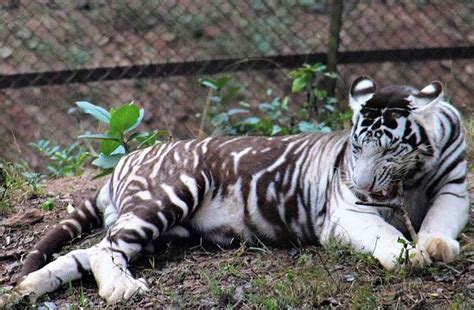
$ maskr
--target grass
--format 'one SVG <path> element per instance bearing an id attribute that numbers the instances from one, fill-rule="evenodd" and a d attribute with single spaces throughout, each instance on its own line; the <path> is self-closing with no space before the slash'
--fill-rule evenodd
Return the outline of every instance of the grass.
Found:
<path id="1" fill-rule="evenodd" d="M 41 196 L 45 194 L 42 184 L 43 179 L 40 174 L 30 171 L 29 167 L 26 163 L 22 164 L 13 164 L 8 162 L 0 161 L 0 180 L 1 178 L 0 187 L 0 214 L 7 214 L 13 211 L 13 205 L 19 204 L 30 198 Z"/>
<path id="2" fill-rule="evenodd" d="M 464 127 L 466 138 L 468 145 L 468 151 L 467 155 L 468 161 L 469 171 L 473 171 L 474 167 L 474 116 L 467 118 L 464 121 Z"/>

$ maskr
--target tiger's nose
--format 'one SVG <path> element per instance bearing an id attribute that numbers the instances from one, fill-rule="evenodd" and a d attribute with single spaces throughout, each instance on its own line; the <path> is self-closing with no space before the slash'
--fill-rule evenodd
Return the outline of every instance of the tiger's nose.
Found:
<path id="1" fill-rule="evenodd" d="M 376 180 L 375 176 L 374 178 L 359 178 L 355 180 L 354 181 L 355 186 L 360 190 L 368 193 L 372 192 L 375 186 Z"/>

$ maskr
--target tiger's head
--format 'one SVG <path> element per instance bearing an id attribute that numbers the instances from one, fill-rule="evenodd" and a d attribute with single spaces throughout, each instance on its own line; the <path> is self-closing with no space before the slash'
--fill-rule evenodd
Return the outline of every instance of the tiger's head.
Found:
<path id="1" fill-rule="evenodd" d="M 390 86 L 377 90 L 375 82 L 368 77 L 363 76 L 356 79 L 352 84 L 350 91 L 350 106 L 353 111 L 353 124 L 351 136 L 353 172 L 351 181 L 356 194 L 361 194 L 377 201 L 389 201 L 397 196 L 397 185 L 401 181 L 407 181 L 414 178 L 416 174 L 427 168 L 436 156 L 436 148 L 434 144 L 436 132 L 433 117 L 436 106 L 443 100 L 443 88 L 441 83 L 436 81 L 431 83 L 420 91 L 406 86 Z"/>

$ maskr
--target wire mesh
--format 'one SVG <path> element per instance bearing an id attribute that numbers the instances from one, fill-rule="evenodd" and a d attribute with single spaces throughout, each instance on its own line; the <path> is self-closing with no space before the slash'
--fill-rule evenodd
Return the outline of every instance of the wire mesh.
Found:
<path id="1" fill-rule="evenodd" d="M 208 61 L 216 59 L 241 59 L 326 52 L 329 32 L 331 0 L 261 0 L 245 1 L 167 0 L 163 1 L 125 0 L 70 1 L 62 0 L 0 0 L 0 76 L 63 70 L 71 70 L 154 64 L 178 64 L 188 61 Z M 39 162 L 27 143 L 40 139 L 47 139 L 59 144 L 70 144 L 81 130 L 95 125 L 82 118 L 79 126 L 77 117 L 66 113 L 76 100 L 87 100 L 105 106 L 114 106 L 133 100 L 147 110 L 146 126 L 167 129 L 177 138 L 195 137 L 201 107 L 207 93 L 198 83 L 199 75 L 189 75 L 143 79 L 139 78 L 109 81 L 104 74 L 104 80 L 98 82 L 5 89 L 0 91 L 0 143 L 11 147 L 0 149 L 0 157 L 16 161 L 19 154 L 34 166 Z M 345 0 L 339 51 L 439 47 L 474 46 L 474 6 L 473 2 L 450 0 L 383 1 Z M 348 84 L 356 75 L 365 74 L 373 76 L 379 84 L 398 83 L 421 87 L 436 79 L 445 82 L 448 96 L 467 113 L 472 114 L 474 109 L 469 101 L 473 94 L 471 83 L 474 72 L 472 60 L 450 60 L 370 63 L 339 65 L 338 95 L 343 102 Z M 270 86 L 278 95 L 290 94 L 290 83 L 286 69 L 233 72 L 234 79 L 242 85 L 244 90 L 239 100 L 258 102 Z M 299 104 L 305 99 L 295 95 L 293 102 Z"/>

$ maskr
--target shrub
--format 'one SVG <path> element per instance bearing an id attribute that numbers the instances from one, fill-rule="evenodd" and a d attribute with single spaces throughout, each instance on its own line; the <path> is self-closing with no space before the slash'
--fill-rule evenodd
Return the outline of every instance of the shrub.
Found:
<path id="1" fill-rule="evenodd" d="M 90 115 L 94 118 L 107 126 L 106 133 L 86 133 L 79 136 L 78 139 L 91 139 L 100 141 L 99 149 L 95 152 L 92 164 L 104 170 L 97 177 L 111 173 L 121 157 L 127 154 L 131 151 L 144 148 L 155 145 L 166 132 L 158 130 L 150 132 L 132 132 L 139 126 L 143 119 L 144 115 L 144 110 L 140 108 L 132 102 L 123 105 L 116 108 L 112 108 L 108 111 L 101 107 L 85 101 L 76 102 L 78 109 L 82 112 Z"/>
<path id="2" fill-rule="evenodd" d="M 90 155 L 84 147 L 78 145 L 78 143 L 74 143 L 62 149 L 58 146 L 50 146 L 50 142 L 47 140 L 40 140 L 29 145 L 43 155 L 48 158 L 49 162 L 47 168 L 51 176 L 56 177 L 70 176 L 79 174 Z"/>
<path id="3" fill-rule="evenodd" d="M 209 89 L 207 99 L 203 109 L 201 125 L 201 132 L 204 128 L 204 117 L 208 117 L 214 130 L 212 134 L 237 135 L 247 134 L 271 136 L 307 132 L 326 132 L 343 127 L 343 123 L 351 119 L 351 111 L 341 112 L 335 108 L 336 99 L 330 96 L 319 86 L 324 77 L 336 78 L 336 74 L 327 72 L 323 64 L 305 65 L 300 68 L 290 72 L 289 76 L 292 80 L 292 92 L 297 93 L 305 92 L 307 99 L 300 109 L 292 113 L 289 108 L 290 100 L 288 96 L 282 97 L 273 95 L 272 89 L 267 90 L 267 98 L 257 106 L 257 111 L 253 114 L 249 103 L 239 102 L 239 106 L 228 108 L 226 104 L 234 99 L 240 88 L 232 85 L 232 79 L 228 76 L 224 76 L 213 79 L 202 79 L 200 84 Z"/>

